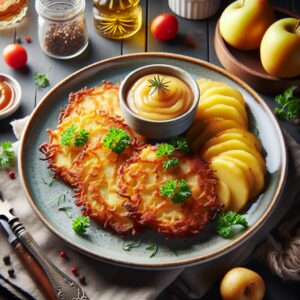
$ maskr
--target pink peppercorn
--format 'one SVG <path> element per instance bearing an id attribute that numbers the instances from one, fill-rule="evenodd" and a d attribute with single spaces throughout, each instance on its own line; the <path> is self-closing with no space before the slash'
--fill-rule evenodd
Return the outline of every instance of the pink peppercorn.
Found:
<path id="1" fill-rule="evenodd" d="M 71 272 L 76 275 L 77 275 L 78 271 L 77 267 L 75 266 L 74 265 L 71 269 Z"/>
<path id="2" fill-rule="evenodd" d="M 11 171 L 8 172 L 8 174 L 11 179 L 15 179 L 16 177 L 16 176 L 15 172 L 11 170 Z"/>

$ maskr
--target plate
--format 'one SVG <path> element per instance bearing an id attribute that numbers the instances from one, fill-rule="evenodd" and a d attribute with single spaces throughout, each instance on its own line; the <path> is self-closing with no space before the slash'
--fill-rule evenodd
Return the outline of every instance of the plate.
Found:
<path id="1" fill-rule="evenodd" d="M 298 87 L 296 92 L 300 94 L 300 76 L 294 78 L 284 79 L 277 78 L 270 75 L 265 71 L 261 63 L 259 49 L 250 51 L 242 51 L 235 49 L 225 42 L 221 35 L 218 21 L 216 28 L 214 41 L 214 45 L 217 56 L 221 63 L 226 69 L 246 82 L 253 88 L 259 92 L 265 93 L 271 95 L 276 95 L 281 93 L 288 88 L 292 86 Z M 280 8 L 274 7 L 275 14 L 277 19 L 290 17 L 299 18 L 296 14 Z"/>
<path id="2" fill-rule="evenodd" d="M 266 221 L 277 204 L 286 177 L 286 152 L 283 138 L 278 123 L 265 103 L 250 87 L 224 70 L 201 60 L 173 54 L 153 53 L 142 53 L 117 57 L 101 61 L 82 69 L 66 78 L 54 87 L 39 103 L 25 129 L 20 147 L 19 171 L 21 176 L 23 186 L 30 204 L 38 216 L 51 231 L 76 249 L 90 256 L 107 262 L 135 268 L 150 269 L 160 269 L 175 268 L 202 263 L 216 258 L 236 248 L 252 236 Z M 67 104 L 68 94 L 87 86 L 91 87 L 100 83 L 105 79 L 114 82 L 118 82 L 134 69 L 151 64 L 167 64 L 176 66 L 186 70 L 195 78 L 204 77 L 228 83 L 241 91 L 249 108 L 251 124 L 259 130 L 261 141 L 266 153 L 267 168 L 269 173 L 267 186 L 263 194 L 255 200 L 251 202 L 247 208 L 247 217 L 250 227 L 245 231 L 232 240 L 223 239 L 215 234 L 214 225 L 209 225 L 204 232 L 194 238 L 164 240 L 162 236 L 150 231 L 144 232 L 136 237 L 142 245 L 129 251 L 124 251 L 122 247 L 124 239 L 117 235 L 106 231 L 93 222 L 86 236 L 81 236 L 74 233 L 72 229 L 71 219 L 64 212 L 58 211 L 57 206 L 49 205 L 49 201 L 57 195 L 66 192 L 66 200 L 60 204 L 72 206 L 76 216 L 81 211 L 72 203 L 72 189 L 60 181 L 56 180 L 50 188 L 42 180 L 49 177 L 47 166 L 47 162 L 41 160 L 42 155 L 38 150 L 40 145 L 49 139 L 46 133 L 46 128 L 56 128 L 58 116 L 61 108 Z M 158 244 L 158 253 L 150 259 L 147 246 L 154 243 Z"/>

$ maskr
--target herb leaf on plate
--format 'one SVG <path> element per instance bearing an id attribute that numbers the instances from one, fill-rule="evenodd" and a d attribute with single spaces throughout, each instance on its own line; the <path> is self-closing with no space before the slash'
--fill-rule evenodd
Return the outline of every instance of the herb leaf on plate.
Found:
<path id="1" fill-rule="evenodd" d="M 157 244 L 153 244 L 155 243 L 151 244 L 145 249 L 151 251 L 149 257 L 150 258 L 154 257 L 156 254 L 158 250 L 158 248 Z"/>
<path id="2" fill-rule="evenodd" d="M 73 230 L 78 234 L 84 234 L 89 226 L 90 226 L 90 220 L 88 216 L 77 216 L 74 220 L 73 218 L 72 224 Z"/>
<path id="3" fill-rule="evenodd" d="M 104 137 L 103 143 L 105 147 L 110 149 L 114 152 L 116 153 L 120 153 L 124 151 L 129 144 L 130 146 L 130 135 L 123 129 L 113 127 L 109 129 L 109 130 L 106 134 L 105 139 Z"/>
<path id="4" fill-rule="evenodd" d="M 176 137 L 172 139 L 171 143 L 175 148 L 177 150 L 185 154 L 187 154 L 189 151 L 189 147 L 188 143 L 186 139 L 182 137 Z"/>
<path id="5" fill-rule="evenodd" d="M 122 244 L 122 249 L 125 251 L 129 251 L 133 248 L 136 248 L 140 246 L 141 244 L 141 242 L 139 241 L 124 241 L 123 246 Z"/>
<path id="6" fill-rule="evenodd" d="M 12 148 L 12 142 L 8 141 L 4 141 L 0 146 L 0 169 L 2 169 L 10 167 L 13 165 L 15 156 L 13 151 Z"/>
<path id="7" fill-rule="evenodd" d="M 49 83 L 48 75 L 46 74 L 41 73 L 38 73 L 34 74 L 34 79 L 36 87 L 40 89 L 43 88 L 47 88 L 45 87 L 49 86 L 50 82 Z"/>

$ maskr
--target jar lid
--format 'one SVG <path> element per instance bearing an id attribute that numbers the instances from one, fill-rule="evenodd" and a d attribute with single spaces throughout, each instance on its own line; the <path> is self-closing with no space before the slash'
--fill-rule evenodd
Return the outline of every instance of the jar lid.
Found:
<path id="1" fill-rule="evenodd" d="M 36 0 L 36 5 L 35 3 L 36 10 L 38 14 L 46 19 L 53 21 L 65 21 L 73 18 L 84 11 L 85 7 L 85 0 L 59 0 L 55 1 L 51 0 Z"/>

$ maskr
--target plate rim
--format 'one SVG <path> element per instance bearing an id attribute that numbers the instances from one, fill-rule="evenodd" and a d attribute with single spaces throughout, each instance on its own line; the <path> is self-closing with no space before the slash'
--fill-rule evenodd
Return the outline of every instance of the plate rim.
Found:
<path id="1" fill-rule="evenodd" d="M 28 202 L 35 213 L 47 228 L 58 237 L 68 243 L 71 247 L 84 254 L 101 261 L 120 266 L 139 269 L 171 269 L 190 266 L 210 261 L 218 258 L 232 251 L 252 237 L 265 223 L 279 202 L 280 196 L 283 189 L 287 174 L 287 153 L 282 131 L 276 119 L 267 105 L 261 97 L 247 84 L 228 71 L 210 63 L 199 59 L 177 54 L 154 52 L 148 52 L 144 53 L 136 53 L 123 55 L 105 59 L 94 63 L 82 68 L 66 77 L 58 83 L 49 91 L 44 96 L 31 114 L 29 119 L 26 124 L 20 142 L 18 157 L 18 168 L 20 176 L 20 180 Z M 130 262 L 122 259 L 118 259 L 103 255 L 98 253 L 78 244 L 55 229 L 40 210 L 35 202 L 34 198 L 31 194 L 28 184 L 25 177 L 24 158 L 25 141 L 30 131 L 32 123 L 36 115 L 50 96 L 58 89 L 66 83 L 72 80 L 82 73 L 88 70 L 108 63 L 134 59 L 142 57 L 158 57 L 175 59 L 199 65 L 219 73 L 233 81 L 248 92 L 262 107 L 269 116 L 279 139 L 282 156 L 280 167 L 280 179 L 272 200 L 269 206 L 257 222 L 250 227 L 230 243 L 209 253 L 200 255 L 193 258 L 177 259 L 172 262 L 151 262 L 147 263 L 143 262 Z"/>

